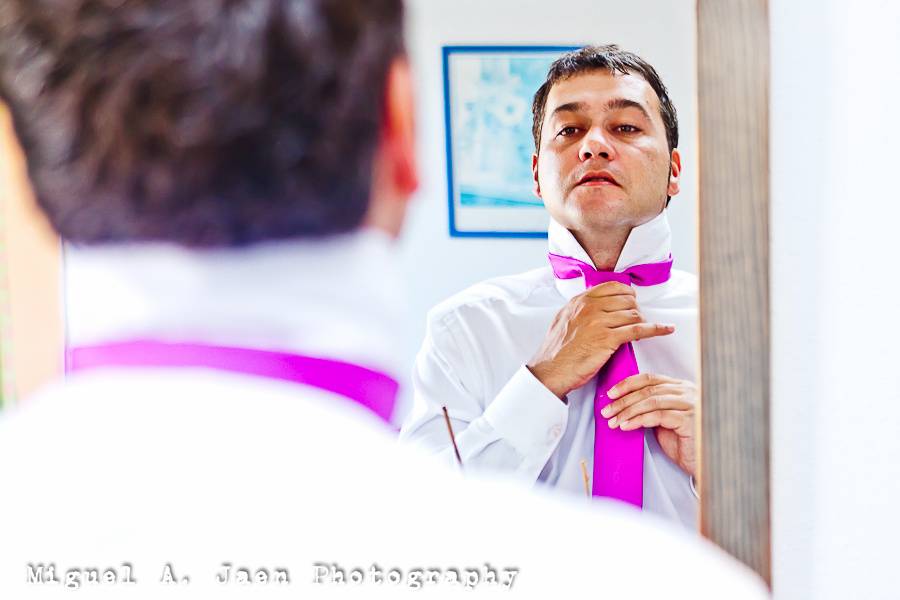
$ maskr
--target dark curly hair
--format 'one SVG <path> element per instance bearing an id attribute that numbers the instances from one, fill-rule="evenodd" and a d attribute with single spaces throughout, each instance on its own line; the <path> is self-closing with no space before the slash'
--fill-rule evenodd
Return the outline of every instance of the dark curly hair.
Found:
<path id="1" fill-rule="evenodd" d="M 679 140 L 677 113 L 666 88 L 654 67 L 634 53 L 622 50 L 615 44 L 600 46 L 586 46 L 563 55 L 550 66 L 546 80 L 537 91 L 533 99 L 532 111 L 533 115 L 532 130 L 536 152 L 540 151 L 540 138 L 546 103 L 550 90 L 555 83 L 583 73 L 598 70 L 604 70 L 626 74 L 635 74 L 646 80 L 655 92 L 660 102 L 660 112 L 664 124 L 669 150 L 677 148 Z"/>
<path id="2" fill-rule="evenodd" d="M 361 224 L 368 207 L 374 154 L 382 121 L 386 77 L 391 62 L 403 53 L 403 0 L 1 0 L 0 5 L 0 96 L 9 105 L 39 204 L 62 237 L 72 242 L 168 241 L 190 246 L 236 246 L 267 240 L 333 234 L 353 230 Z"/>

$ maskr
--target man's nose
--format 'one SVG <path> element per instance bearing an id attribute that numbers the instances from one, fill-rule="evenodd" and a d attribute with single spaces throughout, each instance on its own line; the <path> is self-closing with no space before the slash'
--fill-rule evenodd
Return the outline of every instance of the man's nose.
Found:
<path id="1" fill-rule="evenodd" d="M 582 143 L 579 152 L 580 160 L 585 161 L 594 158 L 602 158 L 606 160 L 611 160 L 615 157 L 615 152 L 614 148 L 605 135 L 601 128 L 596 127 L 589 130 L 586 135 L 582 138 Z"/>

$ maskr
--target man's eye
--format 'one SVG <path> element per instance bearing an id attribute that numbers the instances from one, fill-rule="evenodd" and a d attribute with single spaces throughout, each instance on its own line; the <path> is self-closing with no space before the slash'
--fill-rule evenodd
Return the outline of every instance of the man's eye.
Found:
<path id="1" fill-rule="evenodd" d="M 636 133 L 640 131 L 640 129 L 632 125 L 626 125 L 620 125 L 616 127 L 616 130 L 622 133 Z"/>
<path id="2" fill-rule="evenodd" d="M 568 137 L 574 134 L 577 130 L 577 128 L 573 126 L 567 126 L 559 131 L 558 136 Z"/>

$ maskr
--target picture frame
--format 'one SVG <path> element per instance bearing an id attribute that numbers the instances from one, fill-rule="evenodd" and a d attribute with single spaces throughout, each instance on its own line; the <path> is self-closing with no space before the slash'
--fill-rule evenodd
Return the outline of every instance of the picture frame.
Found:
<path id="1" fill-rule="evenodd" d="M 535 147 L 531 132 L 533 96 L 545 79 L 550 64 L 564 53 L 579 46 L 469 46 L 451 45 L 442 47 L 449 228 L 450 237 L 521 238 L 546 238 L 549 219 L 540 200 L 532 192 L 531 156 Z"/>

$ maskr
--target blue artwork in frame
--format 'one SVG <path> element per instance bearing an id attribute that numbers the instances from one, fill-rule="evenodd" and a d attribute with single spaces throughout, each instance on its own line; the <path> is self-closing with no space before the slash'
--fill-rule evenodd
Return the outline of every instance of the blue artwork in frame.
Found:
<path id="1" fill-rule="evenodd" d="M 532 192 L 531 156 L 534 150 L 531 108 L 533 95 L 544 81 L 550 64 L 562 54 L 578 47 L 572 46 L 444 46 L 443 51 L 443 66 L 450 236 L 455 237 L 546 237 L 548 217 L 542 203 Z"/>

